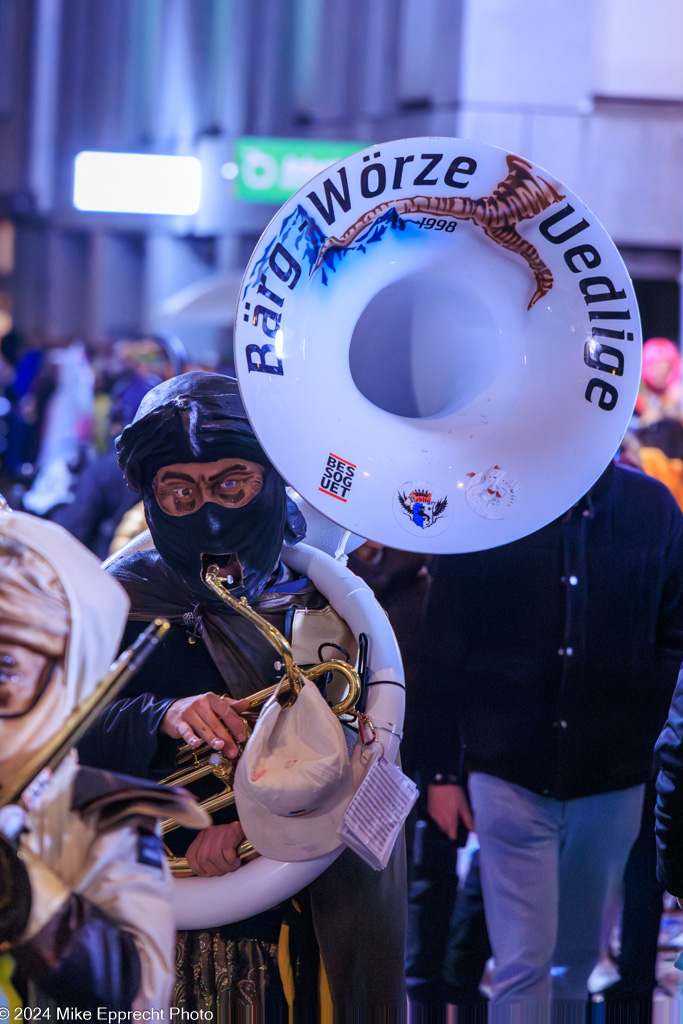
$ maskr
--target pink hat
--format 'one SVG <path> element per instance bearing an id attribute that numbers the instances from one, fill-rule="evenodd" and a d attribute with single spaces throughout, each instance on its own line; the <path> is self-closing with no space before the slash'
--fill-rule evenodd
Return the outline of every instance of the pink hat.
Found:
<path id="1" fill-rule="evenodd" d="M 677 346 L 670 340 L 666 338 L 650 338 L 644 343 L 643 348 L 642 368 L 641 375 L 644 382 L 650 389 L 663 393 L 675 382 L 680 379 L 681 371 L 681 358 Z M 663 385 L 654 378 L 653 373 L 655 364 L 668 361 L 671 366 Z"/>

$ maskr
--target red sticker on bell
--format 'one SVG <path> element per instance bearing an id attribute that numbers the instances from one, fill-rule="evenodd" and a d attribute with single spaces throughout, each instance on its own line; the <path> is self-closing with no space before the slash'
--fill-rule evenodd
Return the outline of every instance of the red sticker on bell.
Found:
<path id="1" fill-rule="evenodd" d="M 484 472 L 468 474 L 468 480 L 465 486 L 465 496 L 468 505 L 476 514 L 487 519 L 503 519 L 520 500 L 520 485 L 499 466 L 495 465 L 490 467 Z"/>

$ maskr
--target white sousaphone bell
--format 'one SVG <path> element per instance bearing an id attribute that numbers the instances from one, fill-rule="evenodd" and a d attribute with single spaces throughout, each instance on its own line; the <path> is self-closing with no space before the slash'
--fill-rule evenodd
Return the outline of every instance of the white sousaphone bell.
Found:
<path id="1" fill-rule="evenodd" d="M 454 553 L 492 548 L 530 534 L 562 514 L 590 488 L 615 454 L 631 418 L 640 379 L 642 339 L 637 303 L 629 276 L 615 245 L 594 215 L 566 186 L 526 159 L 490 145 L 453 138 L 426 137 L 384 142 L 353 154 L 323 171 L 285 204 L 264 231 L 246 268 L 236 312 L 235 363 L 243 401 L 260 443 L 283 477 L 322 516 L 354 534 L 409 552 Z M 385 737 L 400 735 L 403 719 L 400 656 L 386 619 L 367 588 L 330 555 L 305 546 L 284 555 L 295 568 L 306 571 L 356 633 L 369 633 L 371 680 L 367 713 L 384 723 Z M 284 865 L 260 857 L 226 878 L 177 880 L 176 903 L 179 927 L 207 927 L 254 914 L 308 883 L 341 849 L 318 861 Z"/>

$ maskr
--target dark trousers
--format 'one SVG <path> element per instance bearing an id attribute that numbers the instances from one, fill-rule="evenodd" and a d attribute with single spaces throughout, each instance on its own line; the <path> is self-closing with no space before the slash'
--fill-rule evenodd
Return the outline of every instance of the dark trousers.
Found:
<path id="1" fill-rule="evenodd" d="M 443 972 L 447 1002 L 457 1005 L 480 1005 L 486 1003 L 486 999 L 478 989 L 487 961 L 492 954 L 486 925 L 480 879 L 479 850 L 473 853 L 470 867 L 463 885 L 458 891 L 450 923 L 448 940 L 445 954 Z"/>
<path id="2" fill-rule="evenodd" d="M 457 843 L 448 839 L 430 820 L 419 819 L 413 822 L 409 867 L 408 912 L 406 954 L 406 974 L 408 993 L 411 1002 L 429 1005 L 444 1004 L 443 975 L 444 957 L 448 939 L 450 919 L 455 904 L 458 880 L 456 872 L 457 856 Z"/>
<path id="3" fill-rule="evenodd" d="M 631 851 L 624 877 L 624 896 L 621 931 L 621 951 L 617 961 L 621 979 L 598 995 L 604 1000 L 603 1006 L 594 1002 L 593 1015 L 596 1024 L 651 1024 L 653 993 L 657 983 L 656 966 L 662 906 L 663 889 L 656 876 L 656 850 L 654 828 L 655 785 L 653 780 L 646 789 L 641 830 Z"/>
<path id="4" fill-rule="evenodd" d="M 409 873 L 408 928 L 406 970 L 409 997 L 413 1006 L 435 1007 L 453 1004 L 460 1006 L 482 1006 L 487 1002 L 478 990 L 490 949 L 484 917 L 477 854 L 473 855 L 471 867 L 463 887 L 458 889 L 457 868 L 457 851 L 462 842 L 449 840 L 430 820 L 419 820 L 414 823 Z"/>

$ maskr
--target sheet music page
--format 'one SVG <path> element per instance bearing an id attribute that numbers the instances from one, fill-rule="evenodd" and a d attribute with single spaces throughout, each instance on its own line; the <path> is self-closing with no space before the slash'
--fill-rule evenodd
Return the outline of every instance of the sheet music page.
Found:
<path id="1" fill-rule="evenodd" d="M 353 849 L 376 870 L 382 870 L 387 864 L 400 829 L 417 799 L 418 791 L 414 783 L 394 764 L 383 757 L 379 757 L 374 762 L 346 811 L 339 833 L 346 845 Z"/>

